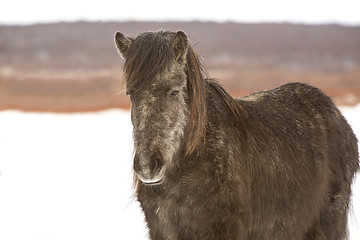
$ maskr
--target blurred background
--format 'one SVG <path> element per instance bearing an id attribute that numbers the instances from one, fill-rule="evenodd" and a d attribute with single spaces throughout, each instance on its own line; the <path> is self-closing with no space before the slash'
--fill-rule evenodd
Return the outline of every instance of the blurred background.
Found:
<path id="1" fill-rule="evenodd" d="M 116 30 L 133 37 L 141 32 L 159 30 L 182 30 L 186 32 L 194 48 L 201 57 L 210 76 L 219 80 L 235 98 L 257 91 L 273 88 L 288 82 L 304 82 L 318 87 L 333 98 L 348 119 L 358 136 L 360 135 L 360 30 L 360 1 L 355 0 L 249 1 L 237 1 L 227 0 L 212 2 L 182 0 L 176 3 L 163 0 L 143 1 L 84 1 L 4 0 L 0 9 L 0 239 L 146 239 L 146 230 L 142 214 L 136 202 L 132 201 L 131 142 L 131 126 L 129 118 L 129 101 L 123 92 L 122 61 L 115 48 L 113 38 Z M 359 183 L 354 192 L 354 206 L 351 218 L 351 239 L 360 239 L 360 232 L 355 216 L 360 216 Z"/>
<path id="2" fill-rule="evenodd" d="M 360 101 L 360 19 L 356 10 L 360 5 L 356 0 L 336 1 L 315 1 L 273 1 L 269 4 L 262 1 L 224 1 L 221 5 L 196 3 L 187 0 L 171 7 L 167 1 L 135 2 L 125 2 L 108 0 L 91 3 L 66 1 L 52 2 L 36 0 L 31 2 L 9 1 L 0 9 L 0 109 L 17 109 L 27 111 L 44 111 L 67 112 L 92 111 L 114 108 L 129 108 L 129 103 L 124 94 L 117 94 L 122 87 L 121 68 L 122 62 L 114 46 L 113 39 L 115 31 L 120 31 L 129 36 L 135 36 L 142 31 L 166 29 L 175 31 L 181 29 L 187 33 L 195 49 L 203 59 L 210 76 L 218 79 L 228 89 L 234 97 L 239 97 L 254 91 L 272 88 L 284 83 L 297 81 L 311 84 L 321 88 L 341 105 L 354 105 Z"/>

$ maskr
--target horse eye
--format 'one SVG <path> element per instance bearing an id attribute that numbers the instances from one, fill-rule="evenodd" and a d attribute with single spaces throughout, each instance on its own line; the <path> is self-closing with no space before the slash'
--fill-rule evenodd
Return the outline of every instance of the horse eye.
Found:
<path id="1" fill-rule="evenodd" d="M 175 90 L 171 92 L 171 96 L 175 96 L 178 95 L 179 91 L 177 90 Z"/>

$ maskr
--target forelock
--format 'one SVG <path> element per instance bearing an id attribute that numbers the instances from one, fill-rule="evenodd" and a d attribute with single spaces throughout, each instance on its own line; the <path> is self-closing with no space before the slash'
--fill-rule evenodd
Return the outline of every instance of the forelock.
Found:
<path id="1" fill-rule="evenodd" d="M 149 32 L 143 33 L 137 36 L 126 53 L 125 58 L 126 59 L 124 69 L 127 91 L 132 92 L 137 91 L 143 87 L 143 85 L 152 83 L 157 75 L 165 71 L 170 69 L 173 64 L 175 64 L 175 57 L 171 45 L 171 40 L 175 33 L 159 31 L 160 32 Z"/>

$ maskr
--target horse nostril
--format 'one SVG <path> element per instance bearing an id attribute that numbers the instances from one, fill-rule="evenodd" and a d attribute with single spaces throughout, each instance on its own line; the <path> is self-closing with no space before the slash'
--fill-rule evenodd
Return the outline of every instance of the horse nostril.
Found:
<path id="1" fill-rule="evenodd" d="M 158 154 L 153 155 L 153 156 L 146 160 L 141 160 L 138 155 L 135 155 L 133 165 L 134 170 L 138 173 L 141 174 L 145 174 L 147 171 L 148 173 L 146 174 L 157 174 L 161 170 L 163 166 L 163 161 L 162 157 Z"/>
<path id="2" fill-rule="evenodd" d="M 161 169 L 163 165 L 163 161 L 162 157 L 158 154 L 156 154 L 151 157 L 150 167 L 150 171 L 153 173 L 158 173 Z"/>
<path id="3" fill-rule="evenodd" d="M 152 162 L 151 167 L 151 171 L 152 173 L 156 172 L 156 170 L 158 167 L 159 163 L 159 159 L 154 159 Z"/>

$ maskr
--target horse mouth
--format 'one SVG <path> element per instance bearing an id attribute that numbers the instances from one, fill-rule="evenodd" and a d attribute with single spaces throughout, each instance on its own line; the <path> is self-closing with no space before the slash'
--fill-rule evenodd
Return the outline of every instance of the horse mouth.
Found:
<path id="1" fill-rule="evenodd" d="M 140 181 L 146 185 L 150 186 L 159 185 L 162 183 L 163 183 L 164 177 L 162 177 L 158 179 L 145 179 L 138 175 L 137 177 L 138 177 Z"/>
<path id="2" fill-rule="evenodd" d="M 153 186 L 162 184 L 163 182 L 163 178 L 160 179 L 156 181 L 148 182 L 141 181 L 146 185 L 149 186 Z"/>
<path id="3" fill-rule="evenodd" d="M 150 178 L 148 178 L 143 175 L 136 172 L 137 177 L 140 181 L 146 185 L 150 186 L 159 185 L 163 183 L 165 174 L 165 167 L 162 167 L 162 168 L 158 174 L 155 175 L 157 176 L 153 176 Z"/>

